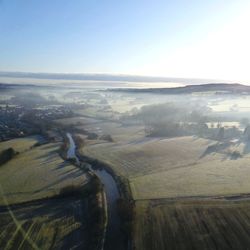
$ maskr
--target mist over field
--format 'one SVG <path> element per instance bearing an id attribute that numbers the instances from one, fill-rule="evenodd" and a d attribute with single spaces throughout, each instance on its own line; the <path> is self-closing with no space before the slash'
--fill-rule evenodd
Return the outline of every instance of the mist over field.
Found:
<path id="1" fill-rule="evenodd" d="M 149 1 L 137 0 L 115 1 L 48 0 L 36 1 L 0 0 L 0 250 L 146 250 L 250 250 L 250 73 L 249 69 L 250 47 L 250 1 L 243 0 L 177 1 L 161 0 Z"/>
<path id="2" fill-rule="evenodd" d="M 0 72 L 0 83 L 19 84 L 52 85 L 56 85 L 60 84 L 60 86 L 64 85 L 72 87 L 79 86 L 77 87 L 98 88 L 111 88 L 109 87 L 118 88 L 161 88 L 176 87 L 188 85 L 199 84 L 219 83 L 221 82 L 234 83 L 234 81 L 230 81 L 210 79 L 202 79 L 180 78 L 166 77 L 129 75 L 121 74 L 90 74 L 48 73 L 4 72 Z M 239 83 L 243 83 L 248 84 L 247 80 Z"/>
<path id="3" fill-rule="evenodd" d="M 39 224 L 40 212 L 36 212 L 37 200 L 46 207 L 59 206 L 62 199 L 70 199 L 71 203 L 79 202 L 77 213 L 81 210 L 90 211 L 86 203 L 90 202 L 98 215 L 93 226 L 88 225 L 93 221 L 94 214 L 86 212 L 87 217 L 75 220 L 69 229 L 80 243 L 80 246 L 97 246 L 105 236 L 105 246 L 112 249 L 125 249 L 132 239 L 135 249 L 164 249 L 167 244 L 180 248 L 179 236 L 184 234 L 192 237 L 202 219 L 211 230 L 208 243 L 193 241 L 189 247 L 201 246 L 206 249 L 234 244 L 231 240 L 232 231 L 228 234 L 227 241 L 216 241 L 224 229 L 217 223 L 215 232 L 210 223 L 216 223 L 216 219 L 210 215 L 206 218 L 199 213 L 209 213 L 215 211 L 217 217 L 225 216 L 225 223 L 232 227 L 236 225 L 230 219 L 239 208 L 246 212 L 249 207 L 249 169 L 248 165 L 250 149 L 250 91 L 248 86 L 236 84 L 207 84 L 191 85 L 168 88 L 152 88 L 120 87 L 107 83 L 101 86 L 92 84 L 89 88 L 81 84 L 64 84 L 60 86 L 54 84 L 27 84 L 1 84 L 0 107 L 1 116 L 0 123 L 1 138 L 0 146 L 1 156 L 0 166 L 1 197 L 0 202 L 2 206 L 8 205 L 20 217 L 28 203 L 33 216 L 20 223 L 30 223 L 31 218 L 34 222 L 29 227 L 23 226 L 25 235 Z M 43 231 L 30 234 L 30 240 L 23 245 L 35 244 L 38 248 L 46 242 L 48 247 L 54 244 L 61 248 L 60 238 L 68 237 L 59 224 L 49 236 Z M 247 228 L 242 226 L 237 229 L 243 234 L 236 236 L 242 249 L 249 240 L 245 235 Z M 182 223 L 188 223 L 186 212 L 194 215 L 190 230 L 179 232 Z M 178 235 L 161 238 L 159 232 L 178 230 Z M 148 231 L 153 235 L 159 244 L 151 245 L 146 244 Z M 0 224 L 2 230 L 10 230 L 15 225 Z M 155 219 L 157 224 L 146 220 L 147 215 Z M 247 219 L 242 214 L 239 220 L 244 224 Z M 0 244 L 18 244 L 7 242 L 2 237 Z M 64 213 L 67 208 L 56 209 L 57 213 Z M 52 243 L 52 234 L 57 237 L 57 243 Z M 180 207 L 184 217 L 178 220 Z M 94 230 L 89 232 L 82 230 L 87 226 Z M 46 224 L 48 229 L 55 223 L 51 221 Z M 199 235 L 203 238 L 203 229 L 199 229 Z M 4 209 L 0 216 L 7 216 Z M 169 224 L 169 229 L 165 228 L 165 222 Z M 44 241 L 38 241 L 38 234 Z M 115 233 L 117 241 L 112 240 Z M 19 242 L 15 236 L 13 242 Z M 90 236 L 96 239 L 90 242 Z M 156 231 L 150 231 L 156 226 Z"/>

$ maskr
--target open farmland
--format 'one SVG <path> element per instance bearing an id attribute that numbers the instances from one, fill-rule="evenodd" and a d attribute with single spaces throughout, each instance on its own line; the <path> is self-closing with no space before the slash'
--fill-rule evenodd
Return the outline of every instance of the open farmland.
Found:
<path id="1" fill-rule="evenodd" d="M 10 204 L 52 196 L 58 193 L 63 186 L 75 184 L 76 185 L 81 184 L 85 184 L 87 180 L 85 175 L 73 165 L 68 162 L 66 162 L 59 156 L 58 151 L 60 144 L 56 143 L 49 143 L 31 149 L 17 155 L 10 161 L 0 167 L 0 184 L 3 192 L 0 198 L 0 204 L 4 206 L 4 197 Z M 23 142 L 27 142 L 25 138 Z"/>
<path id="2" fill-rule="evenodd" d="M 141 199 L 151 199 L 171 197 L 196 196 L 209 196 L 248 193 L 250 189 L 249 177 L 250 173 L 248 152 L 238 159 L 231 159 L 224 151 L 205 154 L 208 146 L 215 145 L 215 141 L 192 137 L 180 137 L 169 139 L 141 139 L 137 139 L 128 143 L 92 143 L 82 148 L 82 153 L 90 157 L 95 158 L 108 164 L 119 174 L 125 176 L 129 179 L 133 195 L 136 200 Z M 243 153 L 246 149 L 246 145 L 240 144 L 230 147 Z"/>
<path id="3" fill-rule="evenodd" d="M 249 96 L 241 96 L 239 97 L 235 97 L 228 99 L 225 98 L 217 101 L 218 102 L 214 101 L 210 106 L 214 111 L 219 112 L 225 112 L 235 110 L 242 112 L 248 111 L 249 113 L 250 109 L 250 100 Z"/>
<path id="4" fill-rule="evenodd" d="M 81 115 L 86 116 L 99 119 L 112 119 L 113 115 L 114 117 L 114 112 L 108 107 L 106 107 L 102 105 L 99 106 L 101 107 L 95 106 L 86 108 L 77 110 L 74 112 L 78 115 L 83 116 Z"/>
<path id="5" fill-rule="evenodd" d="M 28 150 L 38 142 L 43 141 L 43 140 L 41 136 L 28 136 L 30 137 L 20 138 L 14 139 L 2 142 L 0 142 L 0 152 L 11 147 L 17 152 L 21 153 L 22 152 Z"/>
<path id="6" fill-rule="evenodd" d="M 189 201 L 159 201 L 136 201 L 136 219 L 134 237 L 135 249 L 153 250 L 182 249 L 202 249 L 206 250 L 211 249 L 248 249 L 250 242 L 249 234 L 250 228 L 250 224 L 249 220 L 250 214 L 250 201 L 225 201 L 219 200 L 215 201 L 201 201 L 197 200 Z"/>
<path id="7" fill-rule="evenodd" d="M 72 198 L 62 198 L 58 199 L 34 201 L 29 203 L 6 207 L 0 207 L 0 249 L 21 249 L 25 250 L 30 249 L 83 249 L 86 242 L 86 205 L 83 200 Z"/>
<path id="8" fill-rule="evenodd" d="M 222 119 L 217 123 L 216 113 L 214 118 L 204 126 L 210 132 L 219 123 L 227 133 L 233 126 L 241 131 L 238 135 L 229 139 L 220 139 L 216 136 L 205 136 L 198 132 L 198 127 L 192 136 L 188 135 L 184 136 L 147 136 L 146 126 L 136 120 L 128 120 L 121 124 L 125 120 L 102 121 L 95 123 L 84 123 L 76 127 L 99 134 L 98 139 L 87 140 L 85 136 L 83 147 L 79 150 L 81 154 L 104 163 L 114 170 L 115 174 L 126 178 L 130 186 L 131 193 L 135 203 L 133 242 L 136 250 L 145 249 L 156 250 L 171 249 L 247 249 L 250 243 L 248 232 L 250 228 L 249 215 L 250 202 L 246 198 L 250 192 L 250 184 L 249 180 L 250 172 L 249 164 L 250 156 L 250 150 L 249 141 L 243 132 L 245 128 L 241 123 L 238 115 L 237 119 Z M 113 140 L 108 142 L 101 139 L 103 134 L 109 134 Z M 239 201 L 225 200 L 227 196 L 239 197 Z M 159 114 L 159 121 L 165 115 Z M 172 123 L 170 118 L 165 124 Z M 153 112 L 152 120 L 156 119 Z M 124 124 L 134 124 L 129 126 Z"/>
<path id="9" fill-rule="evenodd" d="M 210 161 L 185 167 L 185 166 L 170 170 L 138 177 L 130 179 L 130 182 L 133 195 L 135 199 L 149 199 L 169 197 L 205 196 L 214 196 L 219 195 L 219 196 L 235 194 L 249 193 L 250 187 L 249 178 L 250 172 L 249 165 L 249 157 L 241 159 L 235 160 L 228 159 L 224 160 L 218 160 Z"/>
<path id="10" fill-rule="evenodd" d="M 136 101 L 134 97 L 132 96 L 130 97 L 116 96 L 115 99 L 113 95 L 112 98 L 107 98 L 109 104 L 112 110 L 116 112 L 123 113 L 129 111 L 134 108 L 139 108 L 144 105 L 145 105 L 145 100 L 143 103 L 141 102 Z"/>
<path id="11" fill-rule="evenodd" d="M 90 132 L 93 132 L 99 135 L 99 136 L 107 134 L 110 135 L 115 143 L 126 143 L 129 141 L 141 138 L 144 134 L 144 128 L 141 126 L 126 126 L 121 124 L 117 122 L 101 122 L 94 124 L 90 124 L 79 126 L 76 128 L 85 129 Z"/>
<path id="12" fill-rule="evenodd" d="M 83 124 L 86 125 L 93 124 L 101 122 L 100 121 L 96 119 L 87 117 L 75 116 L 77 117 L 64 118 L 55 120 L 58 124 L 63 125 L 79 125 Z"/>
<path id="13" fill-rule="evenodd" d="M 89 232 L 87 239 L 92 238 L 97 228 L 103 229 L 98 223 L 94 227 L 91 220 L 97 221 L 98 217 L 91 205 L 99 204 L 101 214 L 106 206 L 108 214 L 106 242 L 123 242 L 124 237 L 136 250 L 187 249 L 245 249 L 249 244 L 249 232 L 250 184 L 249 180 L 250 172 L 249 164 L 250 156 L 250 123 L 246 112 L 240 113 L 235 105 L 223 112 L 210 109 L 230 97 L 210 96 L 197 94 L 184 96 L 151 94 L 113 94 L 108 91 L 90 95 L 76 92 L 66 96 L 69 116 L 50 117 L 44 134 L 54 138 L 60 134 L 71 135 L 76 144 L 59 139 L 60 143 L 47 143 L 37 136 L 11 140 L 0 143 L 1 150 L 11 147 L 20 154 L 13 154 L 8 162 L 0 166 L 0 228 L 0 248 L 14 249 L 18 246 L 22 249 L 36 248 L 55 249 L 84 249 L 85 232 Z M 70 151 L 75 152 L 75 145 L 79 147 L 76 156 L 80 154 L 87 157 L 78 158 L 92 165 L 91 169 L 101 177 L 107 197 L 107 207 L 97 195 L 98 202 L 94 204 L 92 198 L 84 194 L 76 199 L 70 195 L 66 197 L 60 195 L 63 188 L 81 187 L 91 180 L 79 169 L 90 167 L 86 164 L 81 164 L 78 168 L 68 161 L 64 161 L 59 154 L 59 149 L 63 142 L 64 151 L 70 143 Z M 112 175 L 114 182 L 106 176 Z M 87 226 L 85 215 L 89 215 Z"/>
<path id="14" fill-rule="evenodd" d="M 168 139 L 160 138 L 151 138 L 127 136 L 131 140 L 118 143 L 97 143 L 82 148 L 82 153 L 91 157 L 96 158 L 109 164 L 119 173 L 121 173 L 129 177 L 143 176 L 149 174 L 160 172 L 167 170 L 178 168 L 182 166 L 188 166 L 196 164 L 201 160 L 200 158 L 208 146 L 214 143 L 214 141 L 202 139 L 198 139 L 193 137 L 184 137 Z M 126 133 L 122 136 L 126 137 Z"/>
<path id="15" fill-rule="evenodd" d="M 64 126 L 73 126 L 78 129 L 81 130 L 95 133 L 100 136 L 106 134 L 107 134 L 111 135 L 115 143 L 116 142 L 125 143 L 138 139 L 142 138 L 145 134 L 144 131 L 144 127 L 141 125 L 123 125 L 123 124 L 116 121 L 107 121 L 102 119 L 79 116 L 80 117 L 75 117 L 60 119 L 56 120 L 57 123 Z"/>

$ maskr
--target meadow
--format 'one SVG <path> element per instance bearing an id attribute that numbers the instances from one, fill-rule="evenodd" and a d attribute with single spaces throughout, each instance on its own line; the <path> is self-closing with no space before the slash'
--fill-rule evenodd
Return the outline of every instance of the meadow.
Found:
<path id="1" fill-rule="evenodd" d="M 38 136 L 34 136 L 6 141 L 0 143 L 0 148 L 3 150 L 9 147 L 13 147 L 19 153 L 12 159 L 0 167 L 0 249 L 81 249 L 85 246 L 87 234 L 86 228 L 87 214 L 87 209 L 85 197 L 68 197 L 60 196 L 63 189 L 73 186 L 83 187 L 88 181 L 86 175 L 75 166 L 61 158 L 59 154 L 60 143 L 48 143 L 40 145 L 35 144 L 43 140 Z"/>
<path id="2" fill-rule="evenodd" d="M 248 116 L 249 99 L 241 96 L 219 95 L 215 93 L 198 93 L 187 95 L 142 94 L 101 91 L 87 91 L 79 90 L 67 93 L 66 90 L 56 97 L 69 104 L 75 116 L 55 121 L 59 128 L 68 128 L 72 135 L 80 135 L 82 139 L 79 151 L 81 154 L 100 161 L 108 165 L 125 184 L 129 183 L 131 194 L 127 197 L 132 198 L 134 207 L 133 229 L 133 243 L 136 250 L 187 249 L 246 249 L 250 244 L 248 232 L 250 228 L 249 175 L 250 145 L 243 133 L 246 125 L 242 125 L 241 119 Z M 0 150 L 12 147 L 19 152 L 13 159 L 0 167 L 0 217 L 5 218 L 0 225 L 7 233 L 14 232 L 10 240 L 6 240 L 5 233 L 0 234 L 0 248 L 7 244 L 7 249 L 14 249 L 15 242 L 19 242 L 23 249 L 35 243 L 35 248 L 45 244 L 47 248 L 61 248 L 65 244 L 70 248 L 68 239 L 76 242 L 84 227 L 79 221 L 84 221 L 84 217 L 80 210 L 85 208 L 79 205 L 80 200 L 69 199 L 64 209 L 63 200 L 48 200 L 47 197 L 52 197 L 59 193 L 62 188 L 69 185 L 84 185 L 88 180 L 82 172 L 70 163 L 63 160 L 58 153 L 60 143 L 50 143 L 33 147 L 40 139 L 36 137 L 16 139 L 0 143 Z M 147 119 L 151 114 L 154 125 L 164 121 L 167 128 L 176 117 L 172 112 L 161 114 L 163 105 L 171 107 L 177 105 L 184 123 L 194 125 L 194 130 L 178 135 L 159 135 L 147 133 Z M 219 138 L 200 133 L 199 124 L 211 131 L 219 123 L 225 130 L 234 127 L 242 132 L 229 138 Z M 160 110 L 153 109 L 152 114 L 148 113 L 140 120 L 140 107 L 153 104 Z M 196 106 L 201 113 L 194 113 Z M 189 120 L 191 113 L 194 120 Z M 42 203 L 37 199 L 45 199 Z M 27 201 L 32 203 L 26 206 Z M 243 102 L 238 102 L 241 97 Z M 19 207 L 16 203 L 23 204 Z"/>
<path id="3" fill-rule="evenodd" d="M 15 150 L 15 151 L 20 153 L 30 149 L 33 146 L 37 143 L 43 141 L 42 137 L 37 135 L 38 136 L 31 136 L 23 138 L 19 138 L 6 141 L 2 142 L 0 142 L 0 152 L 11 147 Z"/>
<path id="4" fill-rule="evenodd" d="M 249 104 L 248 97 L 239 102 L 241 97 L 215 95 L 215 93 L 198 93 L 184 96 L 168 95 L 132 94 L 110 93 L 106 92 L 103 96 L 106 100 L 105 105 L 101 105 L 97 98 L 91 102 L 91 107 L 77 111 L 78 116 L 59 121 L 62 124 L 75 126 L 79 130 L 96 133 L 99 137 L 91 140 L 82 134 L 84 142 L 80 150 L 81 154 L 100 161 L 111 167 L 115 174 L 124 178 L 128 181 L 134 202 L 133 239 L 133 247 L 137 250 L 196 249 L 246 249 L 250 246 L 249 229 L 250 207 L 249 196 L 250 184 L 249 180 L 250 172 L 249 164 L 250 156 L 250 144 L 242 136 L 225 141 L 210 137 L 209 139 L 198 134 L 185 136 L 147 136 L 144 125 L 136 120 L 123 120 L 124 116 L 128 116 L 136 112 L 144 105 L 172 102 L 183 107 L 189 102 L 194 106 L 203 107 L 208 107 L 207 111 L 211 118 L 205 119 L 208 129 L 215 128 L 218 124 L 226 129 L 234 127 L 243 132 L 246 126 L 241 123 L 241 118 L 249 116 L 248 109 Z M 101 138 L 106 134 L 110 135 L 113 141 L 106 141 Z"/>
<path id="5" fill-rule="evenodd" d="M 228 155 L 227 151 L 244 151 L 245 146 L 241 144 L 225 149 L 225 151 L 217 152 L 205 153 L 208 147 L 212 145 L 216 145 L 217 142 L 210 140 L 187 136 L 189 137 L 170 138 L 172 139 L 143 138 L 132 140 L 134 141 L 116 143 L 98 142 L 85 145 L 81 150 L 82 154 L 92 157 L 104 162 L 112 167 L 117 174 L 128 178 L 134 199 L 151 199 L 175 197 L 196 196 L 210 196 L 248 193 L 250 189 L 250 185 L 249 180 L 250 170 L 248 166 L 249 156 L 247 151 L 241 158 L 233 159 Z"/>
<path id="6" fill-rule="evenodd" d="M 133 246 L 135 250 L 200 249 L 247 249 L 250 244 L 249 232 L 250 228 L 250 204 L 248 195 L 250 188 L 249 178 L 250 174 L 249 162 L 250 158 L 249 143 L 241 138 L 230 142 L 221 142 L 217 140 L 202 138 L 198 136 L 182 136 L 169 138 L 163 137 L 146 137 L 143 126 L 133 125 L 126 126 L 116 121 L 100 121 L 99 123 L 80 125 L 76 126 L 98 134 L 100 139 L 92 140 L 85 139 L 84 144 L 80 150 L 81 154 L 100 161 L 110 166 L 118 176 L 125 177 L 128 181 L 134 202 L 133 239 Z M 240 126 L 239 121 L 235 122 L 232 121 L 219 123 L 225 127 Z M 102 134 L 110 134 L 114 142 L 100 140 Z"/>
<path id="7" fill-rule="evenodd" d="M 2 193 L 0 196 L 0 205 L 5 205 L 5 198 L 9 204 L 16 203 L 53 196 L 59 193 L 60 189 L 65 186 L 74 184 L 77 185 L 83 185 L 88 181 L 84 173 L 73 165 L 63 160 L 60 156 L 58 152 L 60 144 L 58 143 L 50 143 L 28 149 L 24 151 L 23 150 L 32 144 L 29 139 L 25 138 L 23 139 L 18 139 L 17 149 L 21 149 L 22 153 L 18 154 L 11 160 L 0 167 L 0 182 Z M 10 145 L 13 141 L 11 142 L 3 142 L 0 144 L 6 144 Z"/>

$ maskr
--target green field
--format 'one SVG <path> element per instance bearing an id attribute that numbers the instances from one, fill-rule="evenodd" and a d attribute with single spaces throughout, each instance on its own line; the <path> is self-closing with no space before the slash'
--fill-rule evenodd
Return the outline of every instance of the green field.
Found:
<path id="1" fill-rule="evenodd" d="M 11 147 L 16 151 L 21 153 L 22 152 L 28 150 L 34 145 L 38 142 L 42 140 L 43 139 L 39 136 L 29 136 L 31 137 L 19 138 L 10 140 L 2 142 L 0 142 L 0 152 Z"/>
<path id="2" fill-rule="evenodd" d="M 205 154 L 207 147 L 216 143 L 215 141 L 192 137 L 180 137 L 169 139 L 145 138 L 137 139 L 128 142 L 110 143 L 92 143 L 82 148 L 82 154 L 98 159 L 110 165 L 119 175 L 123 175 L 129 179 L 133 195 L 136 200 L 141 199 L 150 199 L 172 197 L 199 196 L 210 196 L 248 193 L 250 189 L 250 184 L 249 180 L 250 170 L 248 166 L 249 160 L 249 156 L 247 153 L 238 159 L 232 159 L 228 157 L 224 151 L 209 154 Z M 231 148 L 243 151 L 243 145 L 240 144 Z"/>
<path id="3" fill-rule="evenodd" d="M 177 167 L 173 169 L 146 175 L 135 178 L 131 178 L 131 186 L 135 199 L 148 199 L 170 197 L 201 196 L 210 196 L 249 193 L 250 189 L 250 185 L 249 178 L 250 174 L 249 161 L 249 156 L 241 159 L 234 160 L 228 159 L 223 160 L 221 159 L 211 159 L 204 162 L 186 166 Z"/>
<path id="4" fill-rule="evenodd" d="M 31 149 L 19 154 L 5 164 L 0 167 L 0 186 L 2 190 L 2 194 L 0 196 L 0 205 L 5 205 L 5 200 L 10 204 L 52 196 L 58 194 L 61 188 L 68 185 L 73 185 L 84 184 L 88 181 L 84 173 L 73 165 L 65 161 L 59 156 L 58 151 L 60 144 L 56 143 L 49 143 Z M 27 143 L 26 138 L 23 142 Z M 18 142 L 21 144 L 21 138 Z"/>
<path id="5" fill-rule="evenodd" d="M 81 116 L 77 117 L 74 117 L 56 120 L 57 123 L 61 125 L 68 126 L 70 125 L 82 130 L 90 132 L 94 132 L 100 136 L 104 134 L 110 134 L 115 142 L 118 143 L 118 142 L 123 143 L 129 142 L 143 137 L 145 133 L 144 132 L 144 127 L 141 125 L 126 126 L 116 121 L 107 121 L 102 119 L 92 118 Z"/>
<path id="6" fill-rule="evenodd" d="M 128 142 L 132 140 L 138 139 L 144 136 L 144 130 L 142 126 L 124 126 L 116 122 L 107 122 L 103 121 L 95 124 L 90 124 L 79 126 L 77 126 L 77 128 L 84 129 L 90 132 L 92 132 L 96 133 L 100 136 L 104 134 L 108 134 L 112 136 L 114 142 L 117 143 L 124 143 Z"/>
<path id="7" fill-rule="evenodd" d="M 76 117 L 64 118 L 55 120 L 56 123 L 63 125 L 75 125 L 80 124 L 85 125 L 99 123 L 100 121 L 96 119 L 92 118 L 77 116 Z"/>
<path id="8" fill-rule="evenodd" d="M 32 147 L 41 138 L 35 137 L 27 137 L 8 141 L 0 143 L 2 149 L 12 147 L 19 152 L 15 157 L 0 167 L 0 249 L 68 249 L 79 249 L 83 248 L 86 242 L 87 233 L 86 229 L 87 209 L 84 198 L 74 197 L 54 197 L 59 194 L 63 187 L 82 186 L 86 184 L 88 180 L 85 174 L 75 166 L 65 161 L 60 157 L 59 152 L 60 143 L 49 143 L 38 146 Z"/>
<path id="9" fill-rule="evenodd" d="M 209 144 L 210 145 L 215 142 L 210 140 L 200 139 L 189 137 L 184 137 L 168 139 L 156 138 L 145 138 L 141 133 L 140 137 L 131 135 L 132 133 L 136 134 L 136 131 L 129 133 L 122 134 L 128 140 L 115 143 L 110 143 L 102 144 L 98 143 L 83 147 L 82 152 L 85 154 L 106 162 L 113 166 L 117 171 L 130 177 L 142 176 L 146 174 L 158 173 L 163 171 L 177 168 L 181 166 L 186 166 L 193 165 L 200 161 L 200 157 L 204 152 Z"/>
<path id="10" fill-rule="evenodd" d="M 100 134 L 110 134 L 115 141 L 107 142 L 100 140 L 86 140 L 79 152 L 84 155 L 102 161 L 111 167 L 116 174 L 127 178 L 135 204 L 133 243 L 136 250 L 197 249 L 247 249 L 250 244 L 250 238 L 248 233 L 250 229 L 250 201 L 227 201 L 222 198 L 226 196 L 250 194 L 250 184 L 249 180 L 250 172 L 249 164 L 250 156 L 248 143 L 241 141 L 225 144 L 212 140 L 191 136 L 168 138 L 145 137 L 143 128 L 139 126 L 122 126 L 115 122 L 101 122 L 103 123 L 89 124 L 78 126 L 90 131 Z M 232 157 L 232 152 L 240 153 L 238 158 Z"/>
<path id="11" fill-rule="evenodd" d="M 74 113 L 74 117 L 52 120 L 51 133 L 70 132 L 75 140 L 77 145 L 81 145 L 80 154 L 89 157 L 86 162 L 93 164 L 93 169 L 101 166 L 103 162 L 113 170 L 113 174 L 122 178 L 115 178 L 122 199 L 117 203 L 123 232 L 127 236 L 131 235 L 132 249 L 137 250 L 198 249 L 196 250 L 231 249 L 249 249 L 250 243 L 250 166 L 250 133 L 242 133 L 248 124 L 243 125 L 241 118 L 249 118 L 249 98 L 242 95 L 220 95 L 216 92 L 204 92 L 182 95 L 173 95 L 129 92 L 101 91 L 67 88 L 51 94 L 49 90 L 42 90 L 41 95 L 47 98 L 52 94 L 59 101 L 58 106 L 63 104 Z M 103 228 L 104 219 L 100 217 L 102 201 L 100 193 L 93 198 L 88 198 L 89 189 L 82 196 L 72 197 L 71 193 L 67 197 L 58 195 L 62 189 L 68 191 L 74 186 L 82 188 L 90 180 L 81 170 L 68 161 L 64 161 L 59 154 L 60 143 L 49 143 L 38 145 L 42 139 L 39 135 L 2 142 L 0 144 L 0 152 L 11 147 L 17 152 L 11 160 L 0 166 L 0 249 L 84 249 L 86 240 L 95 241 Z M 114 199 L 108 213 L 111 219 L 116 204 Z M 36 107 L 45 111 L 50 106 L 42 105 Z M 241 131 L 225 131 L 231 127 L 239 128 Z M 217 123 L 222 127 L 216 131 Z M 150 133 L 155 130 L 161 133 Z M 227 137 L 226 132 L 232 135 Z"/>
<path id="12" fill-rule="evenodd" d="M 250 227 L 250 201 L 240 201 L 236 202 L 230 201 L 174 201 L 158 201 L 136 202 L 136 216 L 134 238 L 135 249 L 152 250 L 194 249 L 198 250 L 228 249 L 248 249 L 250 244 L 250 239 L 249 235 Z"/>

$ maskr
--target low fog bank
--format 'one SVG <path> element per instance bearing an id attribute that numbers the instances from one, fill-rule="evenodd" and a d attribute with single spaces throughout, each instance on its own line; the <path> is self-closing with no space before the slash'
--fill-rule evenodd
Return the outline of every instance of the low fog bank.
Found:
<path id="1" fill-rule="evenodd" d="M 123 92 L 103 91 L 97 88 L 88 89 L 63 87 L 59 88 L 42 86 L 37 87 L 36 86 L 2 87 L 0 105 L 2 116 L 1 123 L 4 131 L 8 126 L 9 130 L 7 138 L 14 131 L 18 131 L 19 135 L 27 134 L 29 130 L 36 131 L 36 130 L 27 125 L 28 121 L 27 117 L 36 117 L 37 120 L 49 120 L 55 118 L 78 117 L 84 116 L 90 118 L 99 119 L 104 122 L 115 122 L 124 126 L 139 125 L 144 127 L 145 136 L 149 137 L 175 137 L 187 135 L 191 135 L 221 141 L 228 141 L 237 139 L 248 138 L 248 129 L 250 117 L 250 95 L 246 94 L 231 94 L 227 92 L 200 92 L 184 94 L 176 94 L 128 92 Z M 12 121 L 17 115 L 17 120 L 14 125 Z"/>
<path id="2" fill-rule="evenodd" d="M 198 84 L 218 82 L 218 80 L 210 79 L 194 79 L 182 78 L 168 77 L 146 76 L 132 75 L 118 74 L 84 73 L 42 73 L 20 72 L 0 72 L 0 77 L 24 78 L 43 79 L 54 80 L 52 79 L 63 80 L 77 80 L 104 81 L 108 81 L 139 82 L 178 82 L 194 84 L 200 83 Z"/>
<path id="3" fill-rule="evenodd" d="M 65 86 L 89 88 L 155 88 L 167 88 L 190 85 L 194 85 L 214 83 L 222 82 L 217 80 L 211 79 L 200 79 L 182 78 L 168 77 L 146 76 L 131 75 L 117 74 L 102 74 L 86 73 L 82 74 L 78 73 L 40 73 L 18 72 L 0 72 L 0 82 L 8 84 L 25 84 L 46 85 Z M 232 83 L 232 81 L 222 81 L 228 83 Z"/>

